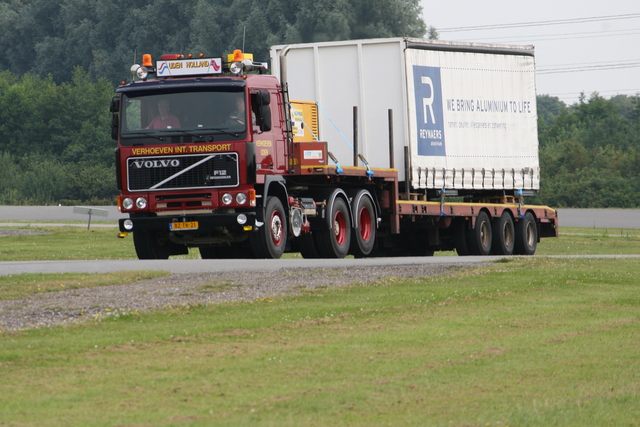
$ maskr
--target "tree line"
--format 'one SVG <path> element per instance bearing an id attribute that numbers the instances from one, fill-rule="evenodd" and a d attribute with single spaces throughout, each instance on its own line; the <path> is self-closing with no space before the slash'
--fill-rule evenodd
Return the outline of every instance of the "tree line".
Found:
<path id="1" fill-rule="evenodd" d="M 9 71 L 0 72 L 0 204 L 10 205 L 33 204 L 112 204 L 117 191 L 115 187 L 114 158 L 115 143 L 110 136 L 108 104 L 113 95 L 114 86 L 104 78 L 93 81 L 83 69 L 77 67 L 70 81 L 57 84 L 51 76 L 41 77 L 28 73 L 18 76 Z M 546 95 L 537 96 L 541 175 L 541 190 L 532 202 L 547 204 L 553 207 L 601 208 L 605 207 L 640 208 L 640 96 L 621 95 L 606 99 L 595 93 L 569 106 L 554 97 Z"/>
<path id="2" fill-rule="evenodd" d="M 116 194 L 114 172 L 114 143 L 110 138 L 108 105 L 117 84 L 130 78 L 129 69 L 145 52 L 157 56 L 163 53 L 203 53 L 208 56 L 219 56 L 239 48 L 252 53 L 257 61 L 268 61 L 270 46 L 275 44 L 402 36 L 422 37 L 426 31 L 418 0 L 76 0 L 9 0 L 0 2 L 0 46 L 4 47 L 0 60 L 0 204 L 92 204 L 112 203 Z"/>
<path id="3" fill-rule="evenodd" d="M 256 61 L 268 61 L 270 45 L 322 41 L 399 36 L 422 37 L 426 31 L 419 0 L 108 0 L 8 0 L 0 3 L 0 46 L 4 47 L 0 60 L 0 70 L 9 70 L 19 75 L 29 72 L 44 77 L 51 75 L 55 83 L 68 82 L 70 71 L 79 65 L 96 78 L 106 77 L 109 82 L 127 80 L 129 67 L 145 53 L 156 55 L 167 53 L 203 53 L 210 58 L 239 49 L 253 53 Z"/>
<path id="4" fill-rule="evenodd" d="M 594 92 L 588 98 L 583 94 L 578 102 L 568 107 L 557 98 L 546 95 L 538 96 L 538 122 L 540 149 L 541 181 L 541 191 L 536 200 L 554 207 L 599 208 L 615 207 L 620 208 L 640 208 L 640 96 L 620 95 L 607 99 Z"/>
<path id="5" fill-rule="evenodd" d="M 437 38 L 437 31 L 424 25 L 418 0 L 130 0 L 101 1 L 97 0 L 8 0 L 0 3 L 0 95 L 0 204 L 112 204 L 115 196 L 114 157 L 115 142 L 110 138 L 108 104 L 118 83 L 129 78 L 128 69 L 144 53 L 204 53 L 209 56 L 219 56 L 241 46 L 259 61 L 267 61 L 269 45 L 362 38 L 405 36 Z M 549 95 L 538 96 L 538 114 L 542 189 L 533 201 L 556 207 L 640 207 L 640 97 L 621 95 L 606 99 L 594 93 L 569 106 Z"/>

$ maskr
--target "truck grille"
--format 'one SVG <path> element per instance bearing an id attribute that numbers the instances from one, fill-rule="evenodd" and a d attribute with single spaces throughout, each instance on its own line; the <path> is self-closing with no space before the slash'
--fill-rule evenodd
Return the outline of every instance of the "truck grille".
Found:
<path id="1" fill-rule="evenodd" d="M 128 191 L 167 190 L 220 187 L 231 187 L 239 185 L 238 157 L 236 153 L 217 153 L 213 154 L 186 156 L 131 157 L 127 160 L 128 168 Z"/>

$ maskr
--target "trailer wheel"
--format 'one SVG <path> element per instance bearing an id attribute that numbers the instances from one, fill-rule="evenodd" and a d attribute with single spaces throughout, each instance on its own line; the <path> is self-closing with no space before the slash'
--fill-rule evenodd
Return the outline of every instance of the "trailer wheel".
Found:
<path id="1" fill-rule="evenodd" d="M 500 255 L 512 255 L 514 251 L 515 241 L 515 232 L 513 219 L 509 212 L 505 210 L 499 219 L 498 217 L 492 221 L 492 230 L 493 238 L 491 250 L 491 254 Z"/>
<path id="2" fill-rule="evenodd" d="M 276 259 L 281 257 L 284 252 L 286 246 L 288 233 L 286 217 L 282 202 L 277 197 L 269 196 L 265 207 L 264 216 L 264 225 L 255 232 L 251 234 L 251 243 L 254 254 L 258 258 L 269 258 Z"/>
<path id="3" fill-rule="evenodd" d="M 475 255 L 487 255 L 491 252 L 492 238 L 492 233 L 490 217 L 485 211 L 481 211 L 476 218 L 474 229 L 470 230 L 469 243 L 470 254 Z"/>
<path id="4" fill-rule="evenodd" d="M 453 225 L 454 243 L 456 251 L 459 256 L 465 256 L 470 255 L 468 236 L 469 235 L 468 228 L 467 220 L 463 218 L 457 218 Z"/>
<path id="5" fill-rule="evenodd" d="M 531 212 L 527 212 L 524 217 L 517 222 L 515 228 L 515 244 L 514 253 L 518 255 L 532 255 L 536 252 L 538 238 L 537 225 L 534 217 Z"/>
<path id="6" fill-rule="evenodd" d="M 170 241 L 161 232 L 145 231 L 134 231 L 133 236 L 134 245 L 138 259 L 168 259 L 171 253 L 170 246 Z"/>
<path id="7" fill-rule="evenodd" d="M 368 195 L 364 195 L 357 199 L 357 204 L 353 210 L 357 222 L 357 226 L 353 228 L 353 235 L 351 241 L 351 245 L 350 252 L 357 258 L 367 257 L 373 249 L 375 243 L 376 233 L 376 218 L 374 206 L 371 199 Z"/>
<path id="8" fill-rule="evenodd" d="M 316 243 L 319 255 L 324 258 L 344 258 L 349 252 L 351 237 L 351 224 L 348 207 L 344 199 L 337 197 L 333 203 L 330 214 L 331 222 L 331 228 L 318 231 Z"/>

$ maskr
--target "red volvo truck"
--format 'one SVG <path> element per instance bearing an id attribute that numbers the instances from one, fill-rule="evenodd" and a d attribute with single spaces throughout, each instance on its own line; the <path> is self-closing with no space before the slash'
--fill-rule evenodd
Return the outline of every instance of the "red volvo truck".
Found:
<path id="1" fill-rule="evenodd" d="M 459 255 L 533 255 L 540 238 L 557 236 L 558 220 L 555 209 L 525 203 L 524 198 L 539 191 L 539 177 L 534 52 L 532 47 L 426 41 L 420 39 L 396 38 L 277 46 L 271 48 L 272 69 L 239 50 L 225 57 L 209 58 L 167 54 L 156 61 L 144 54 L 142 65 L 133 65 L 134 81 L 121 85 L 111 103 L 113 138 L 117 139 L 116 166 L 120 210 L 130 216 L 119 221 L 121 238 L 132 232 L 137 256 L 142 259 L 165 259 L 198 247 L 202 258 L 279 258 L 285 251 L 299 252 L 305 257 L 427 256 L 442 250 L 456 250 Z"/>

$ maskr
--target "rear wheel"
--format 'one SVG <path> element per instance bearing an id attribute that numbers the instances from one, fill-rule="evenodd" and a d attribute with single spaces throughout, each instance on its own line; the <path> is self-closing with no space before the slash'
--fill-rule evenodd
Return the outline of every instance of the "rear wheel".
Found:
<path id="1" fill-rule="evenodd" d="M 531 212 L 529 212 L 522 218 L 520 218 L 515 227 L 515 244 L 514 253 L 518 255 L 532 255 L 536 252 L 538 237 L 537 226 L 535 218 Z"/>
<path id="2" fill-rule="evenodd" d="M 353 210 L 355 217 L 357 221 L 357 225 L 353 228 L 353 233 L 351 241 L 351 248 L 350 252 L 356 257 L 364 257 L 369 255 L 373 249 L 375 243 L 376 231 L 376 219 L 374 206 L 371 198 L 366 194 L 361 197 L 356 197 L 357 203 Z"/>
<path id="3" fill-rule="evenodd" d="M 470 254 L 475 255 L 489 255 L 492 244 L 492 233 L 490 217 L 485 211 L 481 211 L 476 218 L 474 229 L 470 230 L 469 243 Z"/>
<path id="4" fill-rule="evenodd" d="M 512 255 L 514 250 L 515 242 L 515 234 L 514 223 L 512 218 L 508 211 L 505 210 L 500 218 L 494 219 L 492 222 L 492 229 L 493 239 L 491 253 L 497 255 Z"/>
<path id="5" fill-rule="evenodd" d="M 317 249 L 320 257 L 327 258 L 344 258 L 349 252 L 351 237 L 351 223 L 347 203 L 341 198 L 336 198 L 332 206 L 330 214 L 331 222 L 331 228 L 317 231 Z"/>
<path id="6" fill-rule="evenodd" d="M 139 259 L 168 259 L 171 253 L 170 242 L 168 239 L 168 233 L 163 233 L 156 231 L 135 231 L 133 234 L 133 239 L 136 252 Z"/>
<path id="7" fill-rule="evenodd" d="M 267 200 L 264 213 L 264 225 L 255 232 L 251 234 L 251 241 L 253 252 L 257 258 L 280 258 L 284 252 L 286 246 L 288 233 L 287 228 L 286 215 L 281 201 L 277 197 L 269 196 Z"/>
<path id="8" fill-rule="evenodd" d="M 310 233 L 300 235 L 297 239 L 298 243 L 298 248 L 303 258 L 307 259 L 314 258 L 319 258 L 320 256 L 318 253 L 314 239 L 314 235 Z"/>

